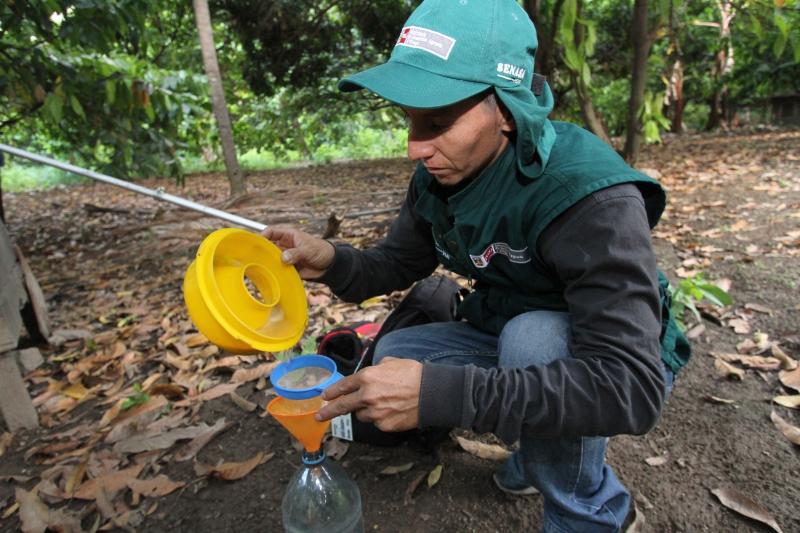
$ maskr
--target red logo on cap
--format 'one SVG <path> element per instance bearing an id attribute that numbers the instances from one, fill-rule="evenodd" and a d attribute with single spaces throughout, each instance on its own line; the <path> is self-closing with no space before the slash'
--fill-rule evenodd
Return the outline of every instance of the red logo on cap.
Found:
<path id="1" fill-rule="evenodd" d="M 409 34 L 411 30 L 411 27 L 405 27 L 401 32 L 401 34 L 397 42 L 397 44 L 401 44 L 405 43 Z"/>

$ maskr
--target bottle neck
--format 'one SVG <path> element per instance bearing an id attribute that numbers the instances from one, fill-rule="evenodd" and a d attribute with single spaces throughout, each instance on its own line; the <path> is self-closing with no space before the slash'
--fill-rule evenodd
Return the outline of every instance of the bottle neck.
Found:
<path id="1" fill-rule="evenodd" d="M 314 452 L 309 452 L 304 449 L 302 456 L 302 461 L 305 465 L 310 466 L 316 465 L 324 461 L 326 457 L 324 452 L 321 447 L 320 449 Z"/>

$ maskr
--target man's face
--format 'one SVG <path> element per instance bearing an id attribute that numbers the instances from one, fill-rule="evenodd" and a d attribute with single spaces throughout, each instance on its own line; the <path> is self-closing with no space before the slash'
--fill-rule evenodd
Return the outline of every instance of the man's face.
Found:
<path id="1" fill-rule="evenodd" d="M 487 95 L 479 95 L 444 108 L 432 109 L 402 108 L 407 116 L 409 125 L 408 146 L 408 158 L 422 162 L 430 173 L 443 185 L 453 186 L 463 181 L 477 176 L 502 153 L 509 141 L 506 133 L 514 130 L 513 121 L 504 116 L 500 105 L 491 100 L 486 102 Z"/>

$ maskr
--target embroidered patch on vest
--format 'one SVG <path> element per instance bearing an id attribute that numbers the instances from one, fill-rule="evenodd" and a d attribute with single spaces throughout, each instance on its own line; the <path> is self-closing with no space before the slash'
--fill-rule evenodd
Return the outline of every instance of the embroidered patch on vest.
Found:
<path id="1" fill-rule="evenodd" d="M 506 243 L 492 243 L 479 255 L 469 255 L 473 263 L 477 268 L 484 268 L 488 266 L 492 258 L 498 254 L 506 256 L 510 262 L 522 264 L 530 262 L 531 258 L 528 252 L 528 247 L 518 250 L 514 250 Z"/>
<path id="2" fill-rule="evenodd" d="M 456 40 L 448 36 L 435 31 L 420 27 L 414 26 L 409 26 L 403 28 L 395 46 L 404 46 L 423 50 L 441 58 L 447 60 Z"/>

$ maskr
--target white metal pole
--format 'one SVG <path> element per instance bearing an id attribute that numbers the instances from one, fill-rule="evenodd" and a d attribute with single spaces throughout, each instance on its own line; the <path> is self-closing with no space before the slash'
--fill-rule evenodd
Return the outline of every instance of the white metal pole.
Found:
<path id="1" fill-rule="evenodd" d="M 106 175 L 69 164 L 0 143 L 0 151 L 46 165 L 87 177 L 99 181 L 113 185 L 183 207 L 203 213 L 207 215 L 222 219 L 237 225 L 260 232 L 265 229 L 267 225 L 237 215 L 213 208 L 167 193 L 162 190 L 152 189 Z"/>

